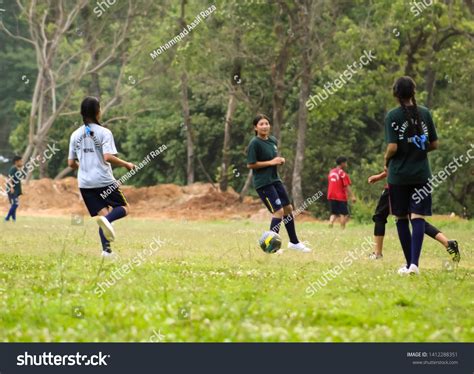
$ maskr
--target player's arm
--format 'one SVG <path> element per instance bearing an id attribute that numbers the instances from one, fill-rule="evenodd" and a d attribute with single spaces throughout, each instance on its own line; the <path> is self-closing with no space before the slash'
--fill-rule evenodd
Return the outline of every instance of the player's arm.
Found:
<path id="1" fill-rule="evenodd" d="M 112 154 L 105 153 L 104 156 L 104 160 L 117 167 L 123 167 L 127 169 L 127 170 L 131 170 L 135 168 L 136 167 L 134 164 L 121 159 L 118 157 Z"/>
<path id="2" fill-rule="evenodd" d="M 438 139 L 434 141 L 429 143 L 427 150 L 427 152 L 430 152 L 438 149 L 439 145 Z"/>
<path id="3" fill-rule="evenodd" d="M 354 203 L 356 202 L 356 198 L 352 191 L 351 187 L 349 186 L 351 185 L 347 185 L 345 188 L 347 193 L 348 198 Z"/>
<path id="4" fill-rule="evenodd" d="M 267 161 L 258 161 L 254 163 L 248 163 L 247 166 L 250 169 L 258 169 L 268 167 L 270 166 L 281 165 L 285 163 L 285 159 L 282 157 L 275 157 L 274 159 Z"/>
<path id="5" fill-rule="evenodd" d="M 391 158 L 394 157 L 397 152 L 398 146 L 398 144 L 396 143 L 388 143 L 384 157 L 384 166 L 385 166 L 384 170 L 385 172 L 388 168 L 388 164 Z"/>
<path id="6" fill-rule="evenodd" d="M 368 183 L 371 184 L 375 183 L 386 178 L 387 177 L 387 173 L 388 172 L 384 171 L 378 174 L 373 175 L 368 178 Z"/>
<path id="7" fill-rule="evenodd" d="M 73 159 L 68 159 L 68 165 L 71 169 L 75 170 L 79 168 L 79 162 L 78 164 L 77 160 Z"/>

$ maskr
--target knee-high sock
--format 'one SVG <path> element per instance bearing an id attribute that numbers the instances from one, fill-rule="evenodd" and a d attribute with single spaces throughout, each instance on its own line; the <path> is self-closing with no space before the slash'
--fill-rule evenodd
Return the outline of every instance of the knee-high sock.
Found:
<path id="1" fill-rule="evenodd" d="M 120 219 L 126 216 L 126 214 L 127 214 L 125 209 L 123 206 L 119 206 L 114 208 L 113 208 L 111 212 L 110 213 L 106 215 L 107 220 L 110 222 Z"/>
<path id="2" fill-rule="evenodd" d="M 289 214 L 291 215 L 284 216 L 284 221 L 285 227 L 289 236 L 290 240 L 291 243 L 295 244 L 299 243 L 298 236 L 297 238 L 294 220 L 293 214 Z"/>
<path id="3" fill-rule="evenodd" d="M 105 236 L 102 229 L 100 227 L 99 230 L 99 234 L 102 246 L 103 251 L 110 252 L 111 252 L 110 243 L 105 237 Z"/>
<path id="4" fill-rule="evenodd" d="M 280 228 L 282 220 L 281 218 L 272 217 L 270 228 L 270 230 L 275 232 L 278 233 L 279 233 Z"/>
<path id="5" fill-rule="evenodd" d="M 14 220 L 16 220 L 16 210 L 18 206 L 17 204 L 12 204 L 7 215 L 5 219 L 8 221 L 11 217 Z"/>
<path id="6" fill-rule="evenodd" d="M 440 232 L 441 231 L 426 221 L 425 222 L 425 234 L 429 236 L 434 239 L 437 239 L 435 238 Z"/>
<path id="7" fill-rule="evenodd" d="M 422 218 L 417 218 L 412 220 L 411 221 L 412 226 L 411 255 L 411 263 L 418 266 L 422 248 L 423 240 L 425 232 L 425 220 Z"/>
<path id="8" fill-rule="evenodd" d="M 409 219 L 398 219 L 396 223 L 399 239 L 403 250 L 407 265 L 408 268 L 411 262 L 411 245 L 412 239 L 409 226 Z"/>

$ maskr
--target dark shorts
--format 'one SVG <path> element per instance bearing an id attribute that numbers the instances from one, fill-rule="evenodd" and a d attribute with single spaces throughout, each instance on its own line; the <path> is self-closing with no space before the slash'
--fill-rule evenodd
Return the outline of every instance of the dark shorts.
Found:
<path id="1" fill-rule="evenodd" d="M 81 188 L 80 190 L 82 197 L 89 212 L 92 217 L 97 216 L 97 213 L 104 208 L 112 207 L 124 206 L 128 205 L 127 201 L 120 188 L 114 188 L 112 184 L 111 186 L 108 186 L 99 188 L 87 189 Z M 111 192 L 108 194 L 108 189 L 111 188 Z"/>
<path id="2" fill-rule="evenodd" d="M 336 215 L 349 215 L 348 205 L 347 201 L 331 200 L 327 200 L 329 201 L 330 209 L 331 214 Z"/>
<path id="3" fill-rule="evenodd" d="M 389 190 L 391 211 L 394 216 L 405 216 L 411 213 L 427 216 L 432 216 L 432 200 L 431 195 L 432 189 L 427 184 L 405 185 L 395 185 L 389 184 Z"/>
<path id="4" fill-rule="evenodd" d="M 382 193 L 380 197 L 376 207 L 375 212 L 372 218 L 374 222 L 378 222 L 387 223 L 387 219 L 390 214 L 390 203 L 389 192 L 388 188 L 385 188 Z"/>
<path id="5" fill-rule="evenodd" d="M 285 206 L 290 205 L 290 201 L 288 195 L 284 186 L 281 182 L 276 182 L 272 184 L 265 186 L 261 188 L 257 189 L 257 193 L 269 211 L 273 213 L 281 209 Z"/>

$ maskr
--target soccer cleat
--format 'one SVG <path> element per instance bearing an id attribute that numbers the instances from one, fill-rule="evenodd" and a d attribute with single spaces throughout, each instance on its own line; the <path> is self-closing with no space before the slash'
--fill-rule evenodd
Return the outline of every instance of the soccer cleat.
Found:
<path id="1" fill-rule="evenodd" d="M 411 264 L 409 268 L 407 270 L 407 274 L 412 275 L 419 275 L 419 269 L 417 265 L 413 264 Z"/>
<path id="2" fill-rule="evenodd" d="M 107 220 L 107 218 L 102 216 L 98 216 L 96 220 L 98 225 L 102 230 L 106 239 L 110 242 L 114 241 L 115 239 L 115 232 L 113 228 L 111 223 Z"/>
<path id="3" fill-rule="evenodd" d="M 447 249 L 448 253 L 452 256 L 452 261 L 455 262 L 459 263 L 460 261 L 460 253 L 458 245 L 458 242 L 455 240 L 449 240 Z"/>
<path id="4" fill-rule="evenodd" d="M 401 275 L 407 275 L 408 273 L 408 269 L 406 265 L 404 265 L 398 270 L 398 274 Z"/>
<path id="5" fill-rule="evenodd" d="M 293 249 L 291 250 L 299 251 L 303 253 L 310 253 L 312 250 L 304 244 L 300 242 L 295 244 L 290 242 L 288 244 L 288 249 Z"/>
<path id="6" fill-rule="evenodd" d="M 376 254 L 375 252 L 371 254 L 370 253 L 369 258 L 370 260 L 374 260 L 383 259 L 383 254 Z"/>

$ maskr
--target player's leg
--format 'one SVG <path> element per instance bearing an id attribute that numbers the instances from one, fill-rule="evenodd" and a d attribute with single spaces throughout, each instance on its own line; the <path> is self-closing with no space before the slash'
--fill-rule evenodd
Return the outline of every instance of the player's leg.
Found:
<path id="1" fill-rule="evenodd" d="M 375 246 L 374 253 L 369 257 L 372 259 L 379 259 L 383 258 L 383 244 L 385 233 L 385 229 L 387 221 L 387 218 L 390 212 L 389 200 L 389 196 L 388 189 L 385 189 L 380 197 L 376 207 L 375 212 L 372 218 L 374 222 L 374 238 Z"/>
<path id="2" fill-rule="evenodd" d="M 337 201 L 337 210 L 340 215 L 341 219 L 340 221 L 341 227 L 341 229 L 345 229 L 346 225 L 347 224 L 349 220 L 349 216 L 348 203 L 343 201 Z"/>
<path id="3" fill-rule="evenodd" d="M 410 205 L 409 210 L 411 213 L 410 218 L 412 227 L 411 258 L 411 262 L 409 270 L 409 273 L 418 274 L 419 259 L 421 254 L 425 231 L 425 217 L 431 215 L 431 209 L 432 203 L 431 198 L 431 194 L 429 194 L 420 200 L 416 201 L 413 197 L 415 190 L 425 188 L 425 185 L 418 185 L 414 186 L 410 186 Z"/>
<path id="4" fill-rule="evenodd" d="M 451 240 L 446 237 L 441 231 L 429 223 L 430 222 L 425 221 L 425 234 L 429 236 L 437 241 L 445 247 L 448 252 L 451 256 L 454 262 L 460 262 L 460 252 L 457 240 Z"/>
<path id="5" fill-rule="evenodd" d="M 125 217 L 128 213 L 129 206 L 127 201 L 123 193 L 120 188 L 116 188 L 109 194 L 103 199 L 104 204 L 111 208 L 106 211 L 103 208 L 100 212 L 103 214 L 99 214 L 98 213 L 99 217 L 97 221 L 105 236 L 108 241 L 110 242 L 115 240 L 115 231 L 111 223 Z M 99 196 L 102 196 L 103 192 L 100 192 Z M 106 191 L 108 187 L 104 189 Z"/>
<path id="6" fill-rule="evenodd" d="M 270 226 L 270 230 L 279 233 L 281 224 L 284 214 L 283 206 L 281 205 L 281 201 L 276 190 L 274 185 L 269 185 L 261 188 L 257 189 L 257 192 L 262 201 L 272 215 Z"/>
<path id="7" fill-rule="evenodd" d="M 396 226 L 399 239 L 404 255 L 406 261 L 406 265 L 402 266 L 398 271 L 399 274 L 408 274 L 408 269 L 411 263 L 412 251 L 411 247 L 412 239 L 412 235 L 410 231 L 409 218 L 409 194 L 410 190 L 405 187 L 407 186 L 395 185 L 389 185 L 389 198 L 392 214 L 396 216 Z"/>
<path id="8" fill-rule="evenodd" d="M 9 221 L 11 217 L 13 219 L 14 214 L 16 210 L 16 202 L 15 197 L 14 195 L 9 193 L 8 196 L 9 204 L 10 202 L 10 207 L 6 217 L 5 216 L 5 221 Z"/>

